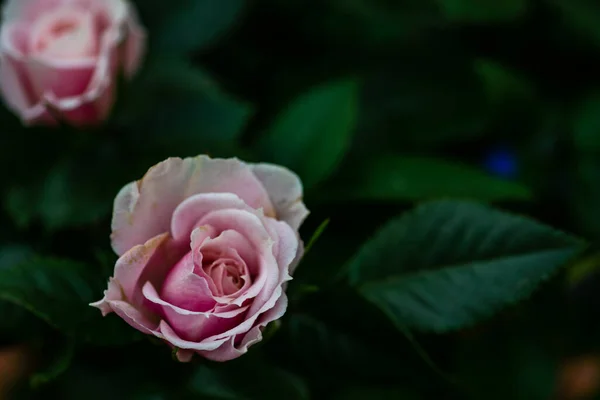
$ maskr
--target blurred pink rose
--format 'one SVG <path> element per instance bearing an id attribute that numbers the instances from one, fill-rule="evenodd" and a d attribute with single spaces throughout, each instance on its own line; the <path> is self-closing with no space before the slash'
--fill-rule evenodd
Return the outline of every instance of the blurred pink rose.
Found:
<path id="1" fill-rule="evenodd" d="M 261 340 L 263 327 L 284 315 L 287 305 L 285 285 L 303 253 L 303 247 L 297 231 L 308 212 L 302 201 L 302 185 L 297 176 L 285 168 L 266 164 L 247 164 L 235 159 L 211 159 L 205 156 L 184 159 L 170 158 L 151 168 L 141 180 L 126 185 L 115 198 L 112 226 L 112 247 L 120 257 L 103 299 L 91 305 L 98 308 L 105 314 L 115 312 L 134 328 L 164 340 L 177 349 L 177 356 L 180 361 L 190 361 L 194 352 L 215 361 L 231 360 L 245 353 L 249 346 Z"/>
<path id="2" fill-rule="evenodd" d="M 133 7 L 125 0 L 7 0 L 3 13 L 3 20 L 0 35 L 0 84 L 6 104 L 27 124 L 43 123 L 52 124 L 58 118 L 74 125 L 87 125 L 96 123 L 106 118 L 114 102 L 116 79 L 121 69 L 130 78 L 138 68 L 144 51 L 145 33 L 138 23 Z"/>

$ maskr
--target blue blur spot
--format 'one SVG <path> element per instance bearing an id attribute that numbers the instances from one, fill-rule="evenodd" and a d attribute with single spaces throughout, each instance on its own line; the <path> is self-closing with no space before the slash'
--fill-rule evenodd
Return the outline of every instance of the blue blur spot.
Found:
<path id="1" fill-rule="evenodd" d="M 515 178 L 518 171 L 518 163 L 514 152 L 507 148 L 503 147 L 499 147 L 490 151 L 484 161 L 484 166 L 489 173 L 504 178 Z"/>

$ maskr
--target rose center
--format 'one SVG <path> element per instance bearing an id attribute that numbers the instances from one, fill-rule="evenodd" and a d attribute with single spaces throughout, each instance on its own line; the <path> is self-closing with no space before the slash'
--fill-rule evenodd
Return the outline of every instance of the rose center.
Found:
<path id="1" fill-rule="evenodd" d="M 218 296 L 225 296 L 233 294 L 239 291 L 245 285 L 245 279 L 242 270 L 235 260 L 220 259 L 214 261 L 209 264 L 203 264 L 203 269 L 212 281 L 215 293 L 214 294 Z"/>
<path id="2" fill-rule="evenodd" d="M 30 43 L 31 53 L 51 58 L 69 59 L 90 57 L 96 54 L 98 45 L 96 24 L 94 20 L 94 16 L 88 12 L 77 10 L 67 9 L 63 9 L 47 13 L 41 17 L 35 24 L 32 31 L 30 39 Z"/>

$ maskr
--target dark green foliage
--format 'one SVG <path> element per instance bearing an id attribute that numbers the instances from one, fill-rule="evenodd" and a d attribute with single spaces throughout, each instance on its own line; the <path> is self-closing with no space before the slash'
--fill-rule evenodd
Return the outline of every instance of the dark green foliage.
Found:
<path id="1" fill-rule="evenodd" d="M 131 83 L 120 78 L 116 105 L 107 121 L 95 128 L 26 127 L 4 107 L 0 108 L 0 369 L 4 346 L 26 345 L 31 362 L 11 396 L 21 399 L 297 399 L 450 399 L 528 399 L 567 398 L 562 366 L 574 356 L 599 354 L 600 346 L 600 260 L 600 4 L 588 0 L 132 0 L 148 33 L 149 47 L 143 68 Z M 190 364 L 176 363 L 165 343 L 142 336 L 114 314 L 104 317 L 88 304 L 101 299 L 117 258 L 109 245 L 111 211 L 117 191 L 167 157 L 200 154 L 282 164 L 302 177 L 305 203 L 312 213 L 299 231 L 308 252 L 287 287 L 289 306 L 285 317 L 265 329 L 263 341 L 238 360 L 219 364 L 196 357 Z"/>

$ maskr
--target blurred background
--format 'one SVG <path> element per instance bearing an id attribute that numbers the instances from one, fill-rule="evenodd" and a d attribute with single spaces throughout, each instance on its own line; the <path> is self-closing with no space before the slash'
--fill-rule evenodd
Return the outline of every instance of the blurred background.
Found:
<path id="1" fill-rule="evenodd" d="M 115 262 L 108 241 L 112 200 L 122 185 L 140 177 L 152 165 L 170 156 L 208 155 L 280 163 L 298 172 L 305 184 L 305 200 L 312 213 L 301 232 L 306 241 L 325 220 L 330 222 L 303 262 L 289 290 L 292 302 L 281 328 L 263 348 L 219 370 L 198 367 L 187 381 L 177 380 L 182 367 L 170 362 L 168 350 L 143 343 L 112 351 L 87 347 L 80 350 L 52 329 L 14 306 L 0 303 L 0 372 L 0 390 L 18 369 L 32 373 L 19 381 L 14 397 L 54 396 L 63 399 L 267 398 L 263 391 L 232 394 L 225 382 L 265 359 L 285 371 L 257 379 L 277 383 L 271 398 L 402 399 L 600 399 L 600 281 L 596 272 L 600 259 L 593 245 L 584 259 L 550 281 L 527 302 L 471 329 L 441 336 L 403 337 L 373 309 L 363 312 L 350 296 L 342 302 L 345 312 L 327 310 L 327 292 L 346 261 L 383 222 L 422 201 L 434 198 L 468 198 L 527 215 L 596 243 L 600 235 L 600 3 L 593 0 L 135 0 L 150 40 L 145 66 L 133 82 L 121 84 L 118 103 L 106 124 L 93 129 L 25 127 L 7 109 L 0 109 L 0 189 L 2 205 L 0 216 L 0 271 L 35 252 L 97 264 L 103 285 Z M 165 358 L 153 371 L 139 371 L 134 361 L 152 356 Z M 10 358 L 25 343 L 19 359 Z"/>

